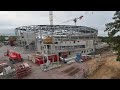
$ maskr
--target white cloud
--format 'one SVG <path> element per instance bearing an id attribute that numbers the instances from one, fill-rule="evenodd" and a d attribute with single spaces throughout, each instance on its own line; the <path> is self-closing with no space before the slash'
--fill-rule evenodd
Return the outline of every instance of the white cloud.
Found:
<path id="1" fill-rule="evenodd" d="M 49 11 L 0 11 L 0 32 L 6 32 L 8 28 L 9 29 L 14 29 L 15 27 L 29 25 L 49 25 Z M 77 25 L 82 26 L 90 26 L 95 27 L 99 29 L 99 35 L 107 35 L 107 34 L 106 32 L 105 34 L 103 29 L 105 29 L 105 24 L 112 21 L 112 18 L 115 11 L 92 11 L 94 12 L 92 15 L 91 11 L 87 12 L 89 11 L 55 11 L 53 12 L 54 18 L 54 24 L 57 25 L 55 24 L 60 24 L 65 21 L 78 17 L 81 17 L 79 16 L 84 15 L 84 18 L 82 20 L 78 20 Z M 70 22 L 68 23 L 64 23 L 62 24 L 69 25 L 74 25 L 74 22 Z M 6 31 L 2 30 L 5 29 L 6 29 Z M 7 31 L 10 32 L 10 31 L 11 30 Z"/>

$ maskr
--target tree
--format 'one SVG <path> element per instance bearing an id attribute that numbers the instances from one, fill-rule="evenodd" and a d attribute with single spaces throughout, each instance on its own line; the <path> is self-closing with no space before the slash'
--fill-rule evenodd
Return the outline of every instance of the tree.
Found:
<path id="1" fill-rule="evenodd" d="M 0 38 L 0 42 L 4 42 L 5 41 L 5 37 L 1 35 Z"/>
<path id="2" fill-rule="evenodd" d="M 120 30 L 120 11 L 116 11 L 113 18 L 112 17 L 113 21 L 114 22 L 107 23 L 106 26 L 106 30 L 104 31 L 108 31 L 108 37 L 109 37 L 108 41 L 112 47 L 113 49 L 113 50 L 117 51 L 118 54 L 117 61 L 120 61 L 120 36 L 115 34 L 119 34 L 118 33 Z"/>

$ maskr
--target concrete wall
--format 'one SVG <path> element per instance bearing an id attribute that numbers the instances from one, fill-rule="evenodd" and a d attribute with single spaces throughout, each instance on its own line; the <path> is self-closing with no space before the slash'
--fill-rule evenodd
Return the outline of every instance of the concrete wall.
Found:
<path id="1" fill-rule="evenodd" d="M 89 54 L 92 52 L 92 48 L 94 52 L 93 40 L 89 40 L 85 41 L 82 40 L 82 41 L 74 43 L 73 41 L 69 42 L 64 43 L 66 42 L 64 42 L 59 44 L 54 45 L 58 48 L 56 48 L 54 49 L 57 50 L 59 52 L 71 52 L 72 57 L 73 56 L 77 54 L 75 53 Z M 68 48 L 69 49 L 64 48 L 60 48 L 60 45 L 61 46 L 65 46 L 65 47 L 69 46 L 76 46 L 77 45 L 85 45 L 85 48 L 76 48 L 76 49 L 73 47 L 73 50 L 72 47 L 70 49 Z M 41 50 L 41 46 L 43 47 L 44 45 L 40 45 L 39 41 L 37 44 L 37 51 L 40 52 L 44 50 Z M 52 49 L 51 48 L 51 50 L 52 50 Z M 59 46 L 59 47 L 58 47 L 58 46 Z"/>

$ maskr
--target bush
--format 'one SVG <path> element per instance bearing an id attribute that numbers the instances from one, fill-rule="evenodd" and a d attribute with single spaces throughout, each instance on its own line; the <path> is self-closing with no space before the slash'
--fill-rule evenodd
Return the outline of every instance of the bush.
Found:
<path id="1" fill-rule="evenodd" d="M 120 61 L 120 57 L 118 56 L 116 60 L 116 61 Z"/>

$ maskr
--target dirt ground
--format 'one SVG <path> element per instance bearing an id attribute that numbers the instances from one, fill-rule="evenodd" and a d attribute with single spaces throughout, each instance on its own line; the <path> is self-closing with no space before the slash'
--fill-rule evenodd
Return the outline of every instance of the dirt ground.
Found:
<path id="1" fill-rule="evenodd" d="M 91 79 L 120 79 L 120 62 L 116 61 L 116 57 L 118 56 L 112 55 L 114 56 L 109 56 L 105 57 L 101 60 L 104 60 L 100 62 L 103 62 L 100 64 L 102 65 L 98 67 L 98 65 L 96 70 L 94 70 L 94 73 L 93 71 L 91 75 L 86 78 Z"/>
<path id="2" fill-rule="evenodd" d="M 58 68 L 45 72 L 40 69 L 40 66 L 37 65 L 27 59 L 27 55 L 31 52 L 27 51 L 24 50 L 24 49 L 20 47 L 15 47 L 17 48 L 13 47 L 7 46 L 4 46 L 0 47 L 0 61 L 8 61 L 8 58 L 4 56 L 4 51 L 5 53 L 7 49 L 13 50 L 21 53 L 23 58 L 24 58 L 24 62 L 26 62 L 30 65 L 32 66 L 32 73 L 27 76 L 22 78 L 23 79 L 117 79 L 115 78 L 119 79 L 120 77 L 120 62 L 117 62 L 116 59 L 116 55 L 110 55 L 110 53 L 108 52 L 103 53 L 101 56 L 101 58 L 97 58 L 90 60 L 86 62 L 80 63 L 73 63 L 70 65 L 68 65 L 62 64 L 62 66 Z"/>

